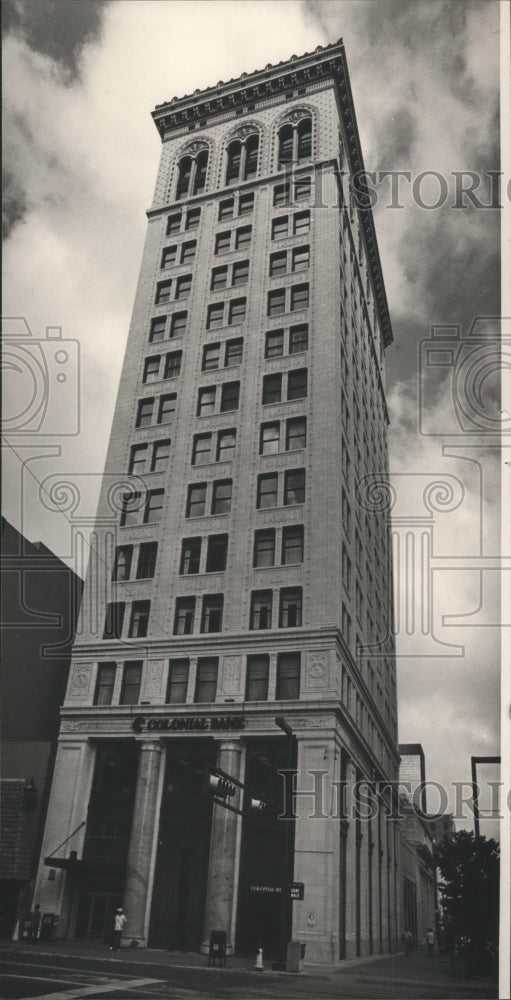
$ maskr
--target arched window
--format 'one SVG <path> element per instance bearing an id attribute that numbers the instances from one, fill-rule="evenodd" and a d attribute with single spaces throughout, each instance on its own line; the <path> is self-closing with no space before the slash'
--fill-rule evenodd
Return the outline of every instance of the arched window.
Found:
<path id="1" fill-rule="evenodd" d="M 179 162 L 177 186 L 176 187 L 176 200 L 181 200 L 188 197 L 202 193 L 205 189 L 208 160 L 208 149 L 205 147 L 196 147 L 192 152 L 183 156 Z"/>
<path id="2" fill-rule="evenodd" d="M 278 154 L 279 164 L 309 161 L 312 155 L 312 119 L 310 115 L 298 113 L 280 127 L 278 135 Z"/>
<path id="3" fill-rule="evenodd" d="M 240 130 L 239 137 L 232 140 L 227 147 L 226 185 L 231 185 L 239 183 L 255 176 L 257 172 L 258 160 L 259 138 L 258 133 L 252 131 L 245 134 L 245 130 Z"/>

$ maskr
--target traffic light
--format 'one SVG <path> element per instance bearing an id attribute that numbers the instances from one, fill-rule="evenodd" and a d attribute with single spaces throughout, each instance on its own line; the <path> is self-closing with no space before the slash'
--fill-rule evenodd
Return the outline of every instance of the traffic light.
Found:
<path id="1" fill-rule="evenodd" d="M 209 776 L 208 788 L 216 797 L 224 799 L 234 796 L 236 791 L 235 785 L 227 779 L 214 773 L 210 773 Z"/>
<path id="2" fill-rule="evenodd" d="M 250 796 L 249 799 L 249 809 L 252 811 L 256 811 L 263 814 L 267 814 L 271 812 L 271 807 L 269 803 L 264 799 L 260 799 Z"/>

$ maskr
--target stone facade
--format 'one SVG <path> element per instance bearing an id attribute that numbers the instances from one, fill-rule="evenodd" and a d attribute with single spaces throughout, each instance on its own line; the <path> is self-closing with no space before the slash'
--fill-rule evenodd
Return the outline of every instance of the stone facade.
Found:
<path id="1" fill-rule="evenodd" d="M 206 948 L 211 929 L 226 929 L 229 949 L 252 947 L 265 932 L 275 953 L 290 935 L 306 941 L 309 960 L 323 962 L 394 949 L 397 938 L 397 842 L 388 799 L 375 797 L 371 819 L 357 818 L 339 802 L 339 784 L 396 780 L 398 766 L 389 530 L 385 485 L 387 454 L 384 352 L 392 337 L 371 212 L 357 201 L 345 180 L 363 167 L 342 42 L 159 107 L 152 113 L 163 143 L 95 528 L 100 558 L 92 558 L 62 722 L 59 765 L 63 782 L 54 789 L 54 820 L 47 828 L 40 874 L 41 898 L 48 892 L 45 856 L 68 836 L 52 891 L 69 933 L 98 935 L 120 898 L 128 911 L 127 942 Z M 242 785 L 273 796 L 278 769 L 296 769 L 295 818 L 263 828 L 248 818 Z M 208 766 L 219 767 L 238 781 L 231 812 L 218 803 L 209 811 L 186 792 Z M 101 875 L 108 827 L 119 848 L 119 871 Z M 304 882 L 304 900 L 284 904 L 289 881 Z M 282 862 L 279 872 L 264 845 L 265 835 Z M 275 718 L 283 717 L 292 734 L 286 739 Z M 62 787 L 76 791 L 60 808 Z"/>

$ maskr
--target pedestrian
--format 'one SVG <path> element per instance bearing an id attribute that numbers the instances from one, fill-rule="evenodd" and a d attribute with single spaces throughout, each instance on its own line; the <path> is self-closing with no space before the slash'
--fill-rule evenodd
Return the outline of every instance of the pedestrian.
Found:
<path id="1" fill-rule="evenodd" d="M 427 930 L 426 937 L 427 949 L 428 957 L 433 957 L 434 947 L 434 940 L 435 938 L 433 930 L 430 926 Z"/>
<path id="2" fill-rule="evenodd" d="M 114 928 L 113 932 L 112 945 L 110 946 L 110 950 L 119 950 L 121 942 L 122 933 L 127 919 L 122 907 L 119 907 L 116 912 L 114 920 Z"/>
<path id="3" fill-rule="evenodd" d="M 31 943 L 35 943 L 38 939 L 41 922 L 40 904 L 36 903 L 30 915 L 29 940 Z"/>
<path id="4" fill-rule="evenodd" d="M 405 956 L 409 956 L 413 939 L 412 935 L 408 928 L 405 928 L 404 932 L 402 937 Z"/>

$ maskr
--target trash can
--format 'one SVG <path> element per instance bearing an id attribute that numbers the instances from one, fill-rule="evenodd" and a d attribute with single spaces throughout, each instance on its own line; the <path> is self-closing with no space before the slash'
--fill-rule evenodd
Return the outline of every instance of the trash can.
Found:
<path id="1" fill-rule="evenodd" d="M 225 966 L 226 960 L 226 951 L 227 935 L 225 931 L 211 931 L 210 938 L 209 949 L 208 966 L 215 965 L 216 961 L 221 966 Z"/>
<path id="2" fill-rule="evenodd" d="M 54 930 L 57 923 L 57 916 L 53 913 L 44 913 L 42 916 L 40 928 L 40 940 L 49 941 L 52 939 Z"/>
<path id="3" fill-rule="evenodd" d="M 287 949 L 286 966 L 287 972 L 298 973 L 303 972 L 303 965 L 305 956 L 306 944 L 298 940 L 292 940 L 288 942 Z"/>

